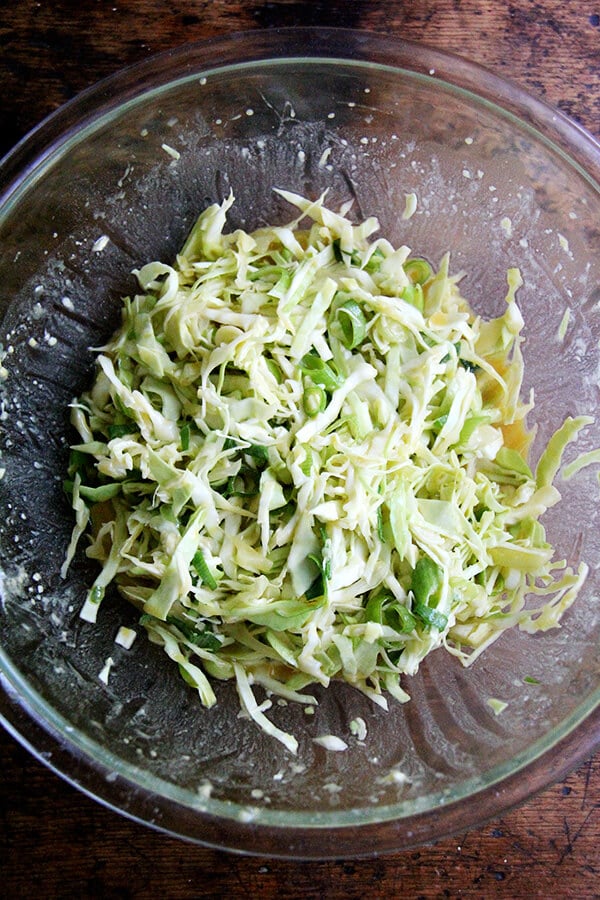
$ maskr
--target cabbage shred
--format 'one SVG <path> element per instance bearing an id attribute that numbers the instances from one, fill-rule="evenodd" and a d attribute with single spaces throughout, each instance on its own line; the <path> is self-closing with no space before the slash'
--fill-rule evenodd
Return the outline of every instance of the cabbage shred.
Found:
<path id="1" fill-rule="evenodd" d="M 87 555 L 102 565 L 80 614 L 92 623 L 110 582 L 139 609 L 150 639 L 163 647 L 207 707 L 216 702 L 210 679 L 236 679 L 241 706 L 262 728 L 295 752 L 298 742 L 264 715 L 272 701 L 257 702 L 251 686 L 308 705 L 316 702 L 305 688 L 343 678 L 385 708 L 388 696 L 408 700 L 400 676 L 414 674 L 425 657 L 440 645 L 468 665 L 510 626 L 531 632 L 556 627 L 587 574 L 555 560 L 539 517 L 561 497 L 552 483 L 564 445 L 591 419 L 567 420 L 534 473 L 526 460 L 532 436 L 524 420 L 533 403 L 520 400 L 523 366 L 520 344 L 523 320 L 514 295 L 521 282 L 518 270 L 509 270 L 505 312 L 485 322 L 472 311 L 444 257 L 437 272 L 405 248 L 372 237 L 379 227 L 374 217 L 357 224 L 317 202 L 280 190 L 298 212 L 288 225 L 223 233 L 232 197 L 201 214 L 174 266 L 153 262 L 136 272 L 141 293 L 124 299 L 121 328 L 99 353 L 94 386 L 72 404 L 72 420 L 81 440 L 73 447 L 67 484 L 77 519 L 64 570 L 82 534 L 89 533 Z"/>

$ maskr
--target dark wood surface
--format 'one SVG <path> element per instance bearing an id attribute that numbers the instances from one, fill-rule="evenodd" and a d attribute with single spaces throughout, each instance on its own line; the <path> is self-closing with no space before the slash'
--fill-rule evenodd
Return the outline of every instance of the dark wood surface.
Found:
<path id="1" fill-rule="evenodd" d="M 373 860 L 297 863 L 248 858 L 185 844 L 121 818 L 76 791 L 29 756 L 5 733 L 0 736 L 0 895 L 7 897 L 266 897 L 470 897 L 600 897 L 600 754 L 520 808 L 482 827 L 429 846 Z M 30 0 L 0 0 L 0 154 L 7 151 L 46 115 L 96 80 L 163 49 L 233 31 L 288 25 L 343 25 L 385 32 L 460 53 L 508 77 L 560 108 L 600 138 L 600 3 L 595 0 L 548 0 L 544 2 L 489 0 L 332 0 L 263 2 L 259 0 L 108 0 L 34 2 Z"/>

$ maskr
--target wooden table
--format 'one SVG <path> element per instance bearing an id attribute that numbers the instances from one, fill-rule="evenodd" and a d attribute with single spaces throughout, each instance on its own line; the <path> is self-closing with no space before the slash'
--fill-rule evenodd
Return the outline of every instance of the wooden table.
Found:
<path id="1" fill-rule="evenodd" d="M 47 898 L 92 897 L 323 897 L 600 897 L 600 754 L 517 810 L 480 828 L 427 847 L 373 860 L 298 863 L 243 857 L 188 845 L 145 829 L 108 811 L 70 787 L 31 758 L 7 734 L 0 735 L 0 892 L 5 897 L 40 896 Z M 158 51 L 232 31 L 287 25 L 342 25 L 381 31 L 454 51 L 506 75 L 564 111 L 600 137 L 600 5 L 582 0 L 512 0 L 420 0 L 407 4 L 393 0 L 203 0 L 181 0 L 169 4 L 155 0 L 107 0 L 4 3 L 0 1 L 0 89 L 0 152 L 5 152 L 35 124 L 69 98 L 98 79 Z"/>

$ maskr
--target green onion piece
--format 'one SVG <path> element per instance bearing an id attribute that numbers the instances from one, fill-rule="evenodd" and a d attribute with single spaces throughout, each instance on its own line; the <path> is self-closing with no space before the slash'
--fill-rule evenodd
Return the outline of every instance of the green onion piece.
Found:
<path id="1" fill-rule="evenodd" d="M 417 562 L 412 574 L 411 589 L 417 603 L 427 605 L 442 584 L 442 572 L 440 567 L 434 560 L 427 556 L 421 556 Z"/>
<path id="2" fill-rule="evenodd" d="M 385 540 L 384 519 L 383 510 L 383 502 L 377 508 L 376 513 L 377 533 L 378 539 L 383 543 Z M 378 486 L 378 494 L 382 496 L 384 492 L 384 486 L 381 482 Z"/>
<path id="3" fill-rule="evenodd" d="M 73 476 L 78 472 L 85 469 L 89 464 L 90 460 L 89 456 L 81 451 L 72 449 L 69 455 L 68 473 Z M 72 483 L 71 485 L 71 493 L 72 491 Z"/>
<path id="4" fill-rule="evenodd" d="M 420 284 L 409 284 L 401 292 L 401 298 L 422 312 L 424 308 L 424 300 L 422 288 Z"/>
<path id="5" fill-rule="evenodd" d="M 365 616 L 366 620 L 375 622 L 379 624 L 383 624 L 383 604 L 387 597 L 392 596 L 385 593 L 381 593 L 370 598 L 365 608 Z"/>
<path id="6" fill-rule="evenodd" d="M 327 583 L 331 576 L 331 563 L 330 559 L 324 559 L 323 554 L 310 553 L 307 558 L 313 562 L 319 570 L 319 573 L 305 593 L 306 600 L 311 600 L 317 597 L 327 597 Z M 319 530 L 322 549 L 324 547 L 328 539 L 326 528 L 322 526 Z"/>
<path id="7" fill-rule="evenodd" d="M 425 625 L 437 628 L 439 631 L 444 630 L 448 623 L 448 617 L 444 614 L 424 604 L 415 602 L 413 605 L 413 612 Z"/>
<path id="8" fill-rule="evenodd" d="M 425 259 L 419 258 L 414 258 L 406 261 L 404 265 L 404 271 L 414 285 L 422 285 L 426 283 L 433 274 L 433 270 L 431 266 Z"/>
<path id="9" fill-rule="evenodd" d="M 361 262 L 360 254 L 356 250 L 346 251 L 341 248 L 341 242 L 339 238 L 337 238 L 332 241 L 332 245 L 335 261 L 346 263 L 352 266 L 360 266 Z"/>
<path id="10" fill-rule="evenodd" d="M 409 610 L 399 602 L 394 606 L 394 611 L 398 617 L 402 626 L 399 630 L 402 632 L 411 633 L 415 628 L 417 623 L 415 618 Z"/>
<path id="11" fill-rule="evenodd" d="M 221 642 L 211 630 L 207 628 L 201 631 L 197 631 L 191 622 L 188 622 L 176 616 L 168 615 L 166 619 L 167 623 L 176 627 L 185 638 L 191 643 L 198 647 L 212 651 L 220 650 Z"/>
<path id="12" fill-rule="evenodd" d="M 311 560 L 319 569 L 324 579 L 328 578 L 327 577 L 326 567 L 323 560 L 321 556 L 314 554 L 309 554 L 307 558 Z"/>
<path id="13" fill-rule="evenodd" d="M 462 348 L 462 342 L 460 340 L 454 343 L 454 345 L 458 359 L 458 363 L 465 369 L 474 373 L 479 371 L 480 367 L 478 364 L 470 360 L 466 359 L 461 356 Z"/>
<path id="14" fill-rule="evenodd" d="M 115 395 L 113 400 L 115 407 L 121 415 L 127 418 L 131 418 L 131 411 L 126 407 L 124 403 L 118 395 Z"/>
<path id="15" fill-rule="evenodd" d="M 209 570 L 202 551 L 199 548 L 194 555 L 191 563 L 203 584 L 214 591 L 217 587 L 217 583 L 214 577 Z"/>
<path id="16" fill-rule="evenodd" d="M 321 572 L 320 572 L 305 592 L 306 599 L 310 601 L 318 597 L 321 597 L 325 595 L 326 582 Z"/>
<path id="17" fill-rule="evenodd" d="M 332 332 L 342 343 L 348 349 L 353 349 L 363 342 L 366 334 L 367 326 L 366 319 L 360 306 L 354 300 L 349 300 L 335 310 L 331 326 Z"/>
<path id="18" fill-rule="evenodd" d="M 300 361 L 299 365 L 301 372 L 312 380 L 314 384 L 319 385 L 327 390 L 332 391 L 340 387 L 344 380 L 336 368 L 334 362 L 327 362 L 316 354 L 308 352 Z"/>
<path id="19" fill-rule="evenodd" d="M 185 423 L 180 429 L 180 442 L 182 451 L 186 451 L 189 449 L 190 441 L 190 427 L 189 423 Z"/>
<path id="20" fill-rule="evenodd" d="M 448 617 L 434 608 L 437 594 L 442 584 L 442 571 L 440 567 L 434 560 L 427 556 L 423 556 L 418 560 L 412 575 L 411 588 L 414 598 L 412 611 L 424 624 L 442 630 L 448 625 Z"/>
<path id="21" fill-rule="evenodd" d="M 237 475 L 230 476 L 221 492 L 225 498 L 236 497 L 255 497 L 258 493 L 258 488 L 255 480 L 256 470 L 246 467 L 242 467 Z M 247 486 L 246 480 L 252 480 Z M 244 475 L 248 477 L 245 481 Z"/>
<path id="22" fill-rule="evenodd" d="M 269 455 L 268 448 L 262 445 L 252 444 L 249 447 L 243 448 L 243 452 L 259 461 L 261 463 L 268 464 L 269 460 Z"/>
<path id="23" fill-rule="evenodd" d="M 338 262 L 343 262 L 343 254 L 341 248 L 341 243 L 339 238 L 333 240 L 332 245 L 335 260 Z"/>
<path id="24" fill-rule="evenodd" d="M 434 420 L 432 424 L 437 433 L 440 431 L 446 423 L 448 419 L 448 414 L 443 414 Z"/>
<path id="25" fill-rule="evenodd" d="M 88 595 L 88 602 L 97 605 L 101 603 L 104 597 L 105 592 L 105 588 L 99 585 L 95 585 L 91 590 Z"/>
<path id="26" fill-rule="evenodd" d="M 303 397 L 303 409 L 307 416 L 314 417 L 324 410 L 327 404 L 327 397 L 325 391 L 320 387 L 316 385 L 312 385 L 305 389 Z"/>
<path id="27" fill-rule="evenodd" d="M 282 269 L 281 265 L 264 265 L 253 271 L 248 270 L 247 277 L 250 282 L 251 282 L 271 276 L 275 276 L 279 277 L 281 275 Z"/>
<path id="28" fill-rule="evenodd" d="M 110 440 L 132 434 L 136 431 L 136 427 L 132 421 L 128 424 L 112 424 L 108 426 L 108 435 Z"/>
<path id="29" fill-rule="evenodd" d="M 377 247 L 370 256 L 368 261 L 364 267 L 367 272 L 372 273 L 379 270 L 381 264 L 385 258 L 385 254 Z"/>
<path id="30" fill-rule="evenodd" d="M 273 376 L 278 384 L 281 384 L 283 381 L 283 374 L 278 364 L 271 358 L 266 358 L 265 363 L 270 372 Z"/>
<path id="31" fill-rule="evenodd" d="M 387 626 L 400 633 L 410 633 L 415 629 L 417 621 L 407 608 L 389 592 L 385 591 L 369 599 L 365 611 L 365 619 Z"/>
<path id="32" fill-rule="evenodd" d="M 132 389 L 134 380 L 133 361 L 128 357 L 119 356 L 117 360 L 117 371 L 119 379 L 127 388 Z M 128 338 L 131 340 L 136 340 L 137 336 L 135 333 Z"/>

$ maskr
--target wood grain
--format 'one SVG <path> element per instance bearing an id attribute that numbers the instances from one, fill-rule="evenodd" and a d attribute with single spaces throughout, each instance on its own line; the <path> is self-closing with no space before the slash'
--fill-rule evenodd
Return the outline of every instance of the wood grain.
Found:
<path id="1" fill-rule="evenodd" d="M 362 897 L 600 897 L 600 755 L 589 761 L 561 783 L 489 825 L 424 848 L 370 860 L 299 863 L 240 857 L 183 843 L 130 822 L 75 791 L 23 751 L 7 734 L 0 735 L 0 852 L 1 894 L 7 898 L 38 895 L 47 898 L 96 897 L 108 898 L 182 897 Z M 391 0 L 279 0 L 182 0 L 167 4 L 159 0 L 110 0 L 36 2 L 0 0 L 0 152 L 5 152 L 50 112 L 97 80 L 160 50 L 234 31 L 295 25 L 341 25 L 380 31 L 458 53 L 509 77 L 566 112 L 598 137 L 600 133 L 600 4 L 581 0 L 513 0 L 416 0 L 398 3 Z"/>
<path id="2" fill-rule="evenodd" d="M 600 133 L 600 28 L 591 3 L 559 0 L 507 2 L 495 0 L 417 0 L 408 3 L 377 0 L 287 0 L 272 3 L 261 0 L 183 0 L 171 4 L 150 0 L 79 3 L 67 0 L 44 3 L 24 0 L 14 3 L 0 3 L 0 78 L 3 100 L 0 116 L 0 151 L 7 151 L 15 142 L 58 106 L 101 78 L 157 52 L 219 34 L 261 27 L 316 25 L 359 27 L 379 31 L 455 52 L 511 78 L 569 114 L 599 137 Z"/>
<path id="3" fill-rule="evenodd" d="M 429 846 L 379 858 L 302 863 L 232 855 L 221 851 L 193 846 L 148 830 L 109 811 L 77 792 L 27 755 L 5 735 L 0 740 L 1 791 L 0 866 L 3 896 L 11 898 L 37 894 L 46 898 L 89 897 L 118 898 L 252 897 L 273 898 L 387 898 L 401 896 L 420 898 L 454 897 L 473 898 L 490 897 L 598 897 L 600 814 L 600 758 L 593 759 L 533 801 L 485 826 Z"/>

